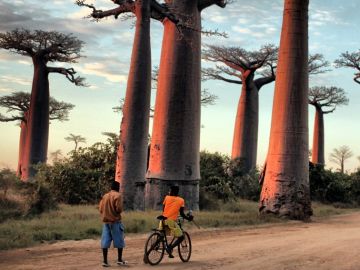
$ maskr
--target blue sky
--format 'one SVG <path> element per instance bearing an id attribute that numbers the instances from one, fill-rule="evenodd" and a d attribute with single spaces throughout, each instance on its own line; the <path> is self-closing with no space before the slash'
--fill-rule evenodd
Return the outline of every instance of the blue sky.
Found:
<path id="1" fill-rule="evenodd" d="M 109 18 L 96 23 L 82 18 L 89 13 L 89 9 L 77 7 L 72 0 L 54 0 L 50 1 L 28 0 L 0 0 L 0 32 L 22 27 L 30 29 L 54 30 L 73 34 L 86 43 L 83 50 L 84 58 L 72 66 L 84 77 L 91 86 L 87 88 L 76 87 L 59 74 L 50 74 L 50 94 L 58 100 L 70 102 L 76 106 L 70 114 L 70 121 L 62 122 L 53 121 L 50 126 L 49 153 L 60 149 L 64 155 L 73 149 L 73 145 L 63 139 L 70 133 L 84 136 L 87 140 L 86 146 L 106 139 L 101 132 L 119 132 L 121 116 L 113 112 L 112 107 L 116 106 L 125 93 L 134 29 L 132 20 L 123 21 Z M 217 29 L 228 33 L 229 38 L 213 37 L 203 37 L 203 44 L 215 44 L 229 46 L 238 46 L 248 50 L 255 50 L 268 43 L 279 44 L 283 4 L 283 0 L 260 0 L 256 1 L 236 0 L 224 10 L 215 6 L 203 11 L 203 28 L 208 29 Z M 309 19 L 309 53 L 322 53 L 328 61 L 333 62 L 343 51 L 357 51 L 360 47 L 359 15 L 360 1 L 356 0 L 339 1 L 331 0 L 310 0 Z M 334 113 L 325 116 L 325 155 L 328 168 L 337 166 L 328 161 L 328 157 L 333 148 L 348 144 L 355 155 L 345 164 L 345 169 L 352 171 L 359 166 L 360 146 L 359 142 L 360 128 L 356 120 L 360 112 L 360 86 L 352 81 L 354 70 L 344 68 L 338 69 L 332 68 L 332 71 L 310 78 L 310 86 L 321 85 L 342 87 L 347 93 L 350 101 L 348 106 L 338 107 Z M 205 81 L 201 86 L 219 97 L 216 104 L 202 109 L 201 150 L 216 151 L 230 155 L 234 123 L 240 90 L 240 86 L 218 81 Z M 14 91 L 23 91 L 30 92 L 32 79 L 32 64 L 29 58 L 12 54 L 4 50 L 0 50 L 0 96 L 9 94 Z M 260 89 L 260 110 L 258 164 L 262 165 L 267 152 L 270 127 L 274 82 Z M 16 167 L 18 151 L 19 127 L 14 123 L 0 123 L 0 167 Z M 154 66 L 159 65 L 162 35 L 162 24 L 152 20 L 152 61 Z M 94 0 L 89 2 L 103 9 L 114 7 L 110 0 Z M 311 148 L 314 116 L 314 109 L 309 108 L 309 140 Z M 155 103 L 155 90 L 152 99 Z"/>

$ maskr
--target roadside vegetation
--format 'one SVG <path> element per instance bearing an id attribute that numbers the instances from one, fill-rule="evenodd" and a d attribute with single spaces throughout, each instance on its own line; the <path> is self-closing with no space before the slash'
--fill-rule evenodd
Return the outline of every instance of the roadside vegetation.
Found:
<path id="1" fill-rule="evenodd" d="M 0 249 L 7 249 L 32 246 L 44 242 L 50 242 L 60 240 L 76 240 L 100 237 L 101 225 L 97 208 L 97 204 L 102 195 L 109 190 L 109 185 L 113 180 L 117 141 L 115 136 L 109 136 L 106 143 L 97 143 L 92 146 L 71 151 L 66 158 L 58 159 L 50 165 L 39 166 L 36 181 L 32 183 L 25 183 L 19 180 L 13 171 L 6 169 L 0 170 Z M 248 173 L 244 173 L 241 160 L 230 161 L 229 157 L 225 155 L 203 151 L 201 155 L 201 162 L 200 211 L 195 213 L 197 223 L 203 228 L 216 228 L 240 226 L 253 226 L 287 221 L 269 216 L 260 217 L 258 213 L 258 200 L 260 191 L 259 178 L 259 170 L 253 170 Z M 360 204 L 360 171 L 349 174 L 327 170 L 322 166 L 316 166 L 310 163 L 309 169 L 310 175 L 311 194 L 313 202 L 314 217 L 324 217 L 356 211 Z M 127 233 L 146 233 L 157 226 L 156 216 L 161 214 L 157 211 L 135 212 L 124 212 L 124 221 Z M 187 222 L 186 226 L 196 228 Z"/>

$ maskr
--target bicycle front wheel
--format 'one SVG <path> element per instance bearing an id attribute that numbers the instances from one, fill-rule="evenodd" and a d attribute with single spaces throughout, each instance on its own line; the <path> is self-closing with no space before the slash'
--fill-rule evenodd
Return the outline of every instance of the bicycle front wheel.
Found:
<path id="1" fill-rule="evenodd" d="M 164 247 L 163 236 L 158 232 L 153 232 L 148 238 L 145 245 L 145 252 L 144 257 L 145 261 L 151 265 L 156 265 L 160 263 L 164 255 Z"/>
<path id="2" fill-rule="evenodd" d="M 190 260 L 192 249 L 191 240 L 189 235 L 187 232 L 183 232 L 184 239 L 183 240 L 178 246 L 178 251 L 180 259 L 184 262 L 188 262 Z"/>

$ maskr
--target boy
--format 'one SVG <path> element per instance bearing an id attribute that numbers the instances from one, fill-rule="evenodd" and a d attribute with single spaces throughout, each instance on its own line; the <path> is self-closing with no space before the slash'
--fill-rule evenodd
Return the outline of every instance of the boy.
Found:
<path id="1" fill-rule="evenodd" d="M 124 265 L 128 263 L 122 260 L 122 253 L 125 246 L 124 237 L 124 227 L 121 221 L 121 214 L 123 210 L 122 204 L 122 200 L 121 196 L 119 192 L 120 186 L 119 182 L 114 181 L 111 187 L 111 191 L 104 195 L 102 199 L 99 204 L 99 209 L 103 223 L 101 242 L 101 246 L 103 254 L 103 267 L 109 267 L 107 257 L 108 253 L 108 249 L 110 247 L 112 240 L 114 247 L 118 249 L 118 258 L 117 265 Z"/>
<path id="2" fill-rule="evenodd" d="M 174 236 L 177 237 L 176 241 L 170 246 L 167 249 L 170 258 L 173 258 L 172 252 L 173 248 L 174 248 L 182 242 L 184 238 L 183 233 L 181 229 L 176 222 L 179 214 L 185 219 L 192 221 L 194 216 L 190 215 L 185 215 L 184 211 L 185 203 L 184 199 L 179 196 L 179 187 L 174 185 L 170 187 L 169 195 L 166 196 L 163 203 L 163 216 L 167 218 L 165 221 L 165 225 L 167 225 L 171 231 Z"/>

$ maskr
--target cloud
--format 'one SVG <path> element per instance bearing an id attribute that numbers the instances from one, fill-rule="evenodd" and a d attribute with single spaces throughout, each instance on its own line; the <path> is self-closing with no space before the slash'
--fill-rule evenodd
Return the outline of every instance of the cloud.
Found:
<path id="1" fill-rule="evenodd" d="M 0 93 L 9 93 L 13 91 L 12 89 L 8 88 L 0 87 Z"/>
<path id="2" fill-rule="evenodd" d="M 93 63 L 88 63 L 83 65 L 83 67 L 77 68 L 81 73 L 89 75 L 94 75 L 106 78 L 108 81 L 113 82 L 126 82 L 127 80 L 127 76 L 123 74 L 117 74 L 111 70 L 110 71 L 108 65 L 103 63 L 104 62 L 95 62 Z"/>
<path id="3" fill-rule="evenodd" d="M 17 84 L 23 85 L 26 86 L 30 86 L 31 84 L 31 80 L 27 78 L 23 77 L 16 76 L 10 75 L 2 75 L 1 77 L 0 75 L 0 80 L 6 82 L 11 82 Z"/>

